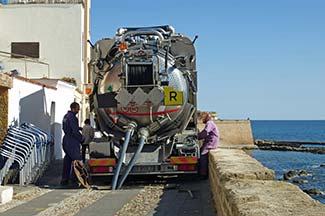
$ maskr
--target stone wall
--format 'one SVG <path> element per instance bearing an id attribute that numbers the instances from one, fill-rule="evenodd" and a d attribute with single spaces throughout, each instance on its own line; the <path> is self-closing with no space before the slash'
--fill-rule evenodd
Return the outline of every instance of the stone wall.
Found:
<path id="1" fill-rule="evenodd" d="M 2 145 L 2 142 L 5 136 L 8 125 L 8 88 L 11 88 L 12 86 L 12 78 L 9 76 L 5 74 L 0 74 L 0 145 Z"/>
<path id="2" fill-rule="evenodd" d="M 250 120 L 217 120 L 216 123 L 220 132 L 220 141 L 221 145 L 244 144 L 252 144 L 254 143 L 252 133 Z"/>
<path id="3" fill-rule="evenodd" d="M 8 124 L 8 89 L 3 87 L 0 87 L 0 145 L 2 145 L 3 140 L 5 136 Z"/>
<path id="4" fill-rule="evenodd" d="M 253 145 L 254 142 L 252 132 L 250 120 L 215 120 L 215 122 L 219 130 L 220 134 L 220 144 L 223 145 L 235 145 L 242 144 L 240 145 L 246 144 Z M 201 131 L 204 127 L 204 124 L 200 123 L 198 126 Z"/>
<path id="5" fill-rule="evenodd" d="M 243 151 L 239 149 L 226 149 L 220 148 L 209 153 L 209 178 L 215 206 L 217 210 L 218 216 L 287 216 L 291 215 L 296 216 L 315 216 L 324 215 L 325 209 L 325 205 L 313 199 L 296 186 L 290 183 L 274 180 L 274 171 L 268 169 L 263 166 L 256 160 L 248 155 Z"/>
<path id="6" fill-rule="evenodd" d="M 8 75 L 6 74 L 0 73 L 0 87 L 12 88 L 13 82 L 12 78 Z"/>

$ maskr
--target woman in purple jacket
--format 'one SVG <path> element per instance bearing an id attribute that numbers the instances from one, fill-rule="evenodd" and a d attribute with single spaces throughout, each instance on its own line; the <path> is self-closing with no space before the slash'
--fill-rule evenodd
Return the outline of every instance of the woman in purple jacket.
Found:
<path id="1" fill-rule="evenodd" d="M 201 146 L 200 150 L 199 171 L 199 175 L 203 178 L 208 178 L 208 156 L 209 150 L 214 149 L 216 149 L 219 145 L 219 131 L 213 120 L 212 121 L 211 116 L 208 112 L 203 112 L 201 115 L 202 122 L 205 123 L 205 128 L 199 133 L 198 134 L 198 139 L 200 140 L 204 139 L 203 145 Z"/>

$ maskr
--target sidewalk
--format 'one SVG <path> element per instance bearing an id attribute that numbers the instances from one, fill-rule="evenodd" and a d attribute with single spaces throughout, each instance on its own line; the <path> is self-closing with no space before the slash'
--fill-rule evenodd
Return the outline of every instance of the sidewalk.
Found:
<path id="1" fill-rule="evenodd" d="M 2 213 L 1 212 L 1 216 L 32 216 L 37 214 L 46 209 L 51 205 L 55 204 L 77 192 L 79 190 L 55 190 L 50 192 L 36 198 L 24 204 L 20 205 Z"/>

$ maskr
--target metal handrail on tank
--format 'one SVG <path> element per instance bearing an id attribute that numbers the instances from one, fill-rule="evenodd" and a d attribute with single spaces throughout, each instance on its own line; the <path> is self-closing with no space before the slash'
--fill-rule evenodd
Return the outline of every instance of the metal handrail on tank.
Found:
<path id="1" fill-rule="evenodd" d="M 128 27 L 118 28 L 117 31 L 117 35 L 125 34 L 127 32 L 141 30 L 155 30 L 159 31 L 164 34 L 166 34 L 166 32 L 168 32 L 172 35 L 175 34 L 175 30 L 173 26 L 169 25 L 165 25 L 163 26 L 159 26 L 141 27 Z"/>
<path id="2" fill-rule="evenodd" d="M 154 35 L 158 36 L 159 40 L 161 41 L 165 40 L 164 39 L 163 35 L 159 32 L 154 30 L 150 31 L 144 31 L 141 30 L 137 31 L 131 31 L 124 34 L 123 33 L 122 40 L 120 41 L 125 42 L 125 38 L 130 37 L 128 36 L 144 35 Z"/>

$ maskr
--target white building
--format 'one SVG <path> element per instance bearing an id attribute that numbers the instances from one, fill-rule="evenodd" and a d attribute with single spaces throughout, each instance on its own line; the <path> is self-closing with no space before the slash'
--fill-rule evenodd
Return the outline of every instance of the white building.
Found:
<path id="1" fill-rule="evenodd" d="M 85 85 L 89 82 L 88 75 L 88 65 L 90 53 L 89 45 L 87 41 L 89 38 L 89 22 L 90 0 L 0 0 L 0 72 L 7 72 L 17 70 L 21 76 L 31 79 L 40 79 L 45 77 L 52 79 L 60 79 L 64 77 L 76 79 L 78 89 L 74 99 L 69 102 L 78 101 L 81 105 L 80 118 L 82 122 L 87 116 L 87 109 L 89 109 L 86 100 L 86 96 L 83 94 Z"/>
<path id="2" fill-rule="evenodd" d="M 63 134 L 62 129 L 62 123 L 63 117 L 67 112 L 72 101 L 74 101 L 76 87 L 63 81 L 57 80 L 49 80 L 48 84 L 19 76 L 12 76 L 13 81 L 12 88 L 8 90 L 8 125 L 12 124 L 16 124 L 18 125 L 25 122 L 31 123 L 41 128 L 48 133 L 54 135 L 54 155 L 56 159 L 62 158 L 64 156 L 61 143 Z"/>
<path id="3" fill-rule="evenodd" d="M 60 79 L 64 77 L 71 77 L 75 79 L 79 88 L 83 90 L 83 84 L 88 83 L 87 70 L 87 65 L 89 58 L 89 45 L 86 43 L 89 38 L 89 20 L 90 0 L 2 0 L 3 3 L 8 2 L 7 4 L 0 4 L 0 27 L 1 31 L 0 38 L 0 61 L 4 67 L 4 71 L 18 70 L 20 75 L 29 78 L 40 78 L 44 77 Z"/>
<path id="4" fill-rule="evenodd" d="M 86 97 L 83 93 L 85 84 L 89 83 L 87 68 L 90 54 L 88 42 L 89 36 L 89 22 L 90 0 L 0 0 L 0 73 L 16 70 L 21 74 L 13 77 L 13 84 L 11 89 L 0 87 L 0 97 L 8 97 L 7 114 L 3 116 L 8 120 L 8 124 L 28 122 L 32 123 L 53 135 L 55 139 L 55 158 L 62 158 L 63 154 L 61 145 L 62 137 L 62 118 L 69 108 L 70 103 L 75 101 L 81 104 L 81 111 L 78 118 L 82 121 L 86 118 L 86 112 L 87 106 Z M 77 87 L 59 80 L 64 77 L 73 78 L 77 81 Z"/>

